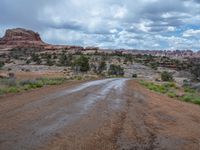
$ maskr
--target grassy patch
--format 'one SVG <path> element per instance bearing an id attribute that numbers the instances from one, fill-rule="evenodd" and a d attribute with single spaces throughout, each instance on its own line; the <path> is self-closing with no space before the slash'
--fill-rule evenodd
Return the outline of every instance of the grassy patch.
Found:
<path id="1" fill-rule="evenodd" d="M 139 82 L 141 83 L 140 84 L 144 85 L 146 87 L 151 90 L 156 92 L 165 94 L 169 92 L 173 87 L 174 89 L 177 88 L 175 84 L 170 82 L 168 83 L 161 84 L 157 84 L 152 82 L 147 82 L 143 80 Z"/>
<path id="2" fill-rule="evenodd" d="M 43 83 L 41 84 L 48 85 L 59 85 L 65 82 L 66 79 L 64 78 L 39 78 L 41 79 L 37 79 L 41 82 Z"/>
<path id="3" fill-rule="evenodd" d="M 0 81 L 0 83 L 4 86 L 0 87 L 0 95 L 2 95 L 8 93 L 17 93 L 22 91 L 26 91 L 32 89 L 40 88 L 47 85 L 58 85 L 63 83 L 67 80 L 64 78 L 40 78 L 32 80 L 27 80 L 17 81 L 13 79 L 12 80 L 10 79 L 5 79 Z"/>
<path id="4" fill-rule="evenodd" d="M 191 102 L 197 104 L 199 104 L 200 106 L 200 96 L 198 92 L 197 90 L 196 92 L 196 90 L 189 87 L 184 87 L 184 90 L 185 94 L 183 96 L 179 97 L 179 99 L 187 102 Z"/>
<path id="5" fill-rule="evenodd" d="M 171 98 L 173 98 L 177 97 L 177 95 L 174 91 L 170 91 L 166 94 Z"/>
<path id="6" fill-rule="evenodd" d="M 9 87 L 5 89 L 5 92 L 8 93 L 17 93 L 21 91 L 19 87 Z"/>
<path id="7" fill-rule="evenodd" d="M 143 80 L 139 82 L 141 83 L 140 84 L 144 86 L 153 91 L 164 94 L 171 98 L 176 98 L 183 101 L 188 102 L 194 103 L 195 104 L 199 104 L 200 106 L 200 94 L 196 91 L 195 90 L 188 87 L 184 87 L 184 90 L 183 88 L 184 93 L 180 96 L 176 93 L 181 91 L 182 90 L 178 88 L 175 83 L 171 82 L 167 83 L 159 84 L 151 82 L 148 82 Z"/>

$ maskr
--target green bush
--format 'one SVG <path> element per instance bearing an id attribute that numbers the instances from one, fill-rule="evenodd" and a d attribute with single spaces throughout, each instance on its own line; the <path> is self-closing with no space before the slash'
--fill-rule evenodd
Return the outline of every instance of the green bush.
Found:
<path id="1" fill-rule="evenodd" d="M 200 80 L 200 66 L 199 63 L 196 64 L 196 63 L 194 63 L 192 62 L 192 67 L 190 68 L 190 72 L 194 75 L 194 79 L 195 81 L 199 81 Z M 198 61 L 197 61 L 198 62 Z"/>
<path id="2" fill-rule="evenodd" d="M 39 79 L 31 80 L 24 80 L 16 82 L 14 79 L 15 83 L 13 85 L 13 82 L 9 79 L 2 79 L 1 78 L 0 83 L 6 85 L 5 87 L 1 88 L 0 89 L 0 95 L 8 93 L 16 93 L 24 90 L 26 91 L 32 89 L 40 88 L 46 85 L 55 85 L 62 84 L 65 80 L 65 78 L 37 78 Z"/>
<path id="3" fill-rule="evenodd" d="M 53 61 L 51 57 L 47 57 L 46 61 L 46 65 L 51 66 L 53 66 L 55 62 Z"/>
<path id="4" fill-rule="evenodd" d="M 32 53 L 34 54 L 31 55 L 31 59 L 38 64 L 38 65 L 42 63 L 42 61 L 39 55 L 39 54 Z"/>
<path id="5" fill-rule="evenodd" d="M 177 98 L 181 100 L 186 102 L 190 102 L 195 104 L 199 104 L 200 106 L 200 96 L 196 91 L 192 89 L 187 87 L 187 88 L 184 89 L 185 93 L 183 96 L 179 96 L 176 94 L 176 90 L 178 90 L 178 88 L 175 83 L 171 82 L 162 84 L 156 84 L 152 82 L 147 82 L 143 80 L 139 82 L 141 83 L 140 84 L 146 87 L 151 90 L 156 92 L 165 94 L 171 98 Z"/>
<path id="6" fill-rule="evenodd" d="M 63 52 L 60 56 L 59 58 L 58 65 L 61 66 L 71 66 L 72 64 L 72 56 L 71 55 L 67 55 Z"/>
<path id="7" fill-rule="evenodd" d="M 17 86 L 17 83 L 15 78 L 9 78 L 7 79 L 3 79 L 2 78 L 1 83 L 8 87 L 12 87 Z"/>
<path id="8" fill-rule="evenodd" d="M 166 71 L 165 71 L 161 73 L 161 77 L 162 81 L 168 81 L 166 82 L 173 81 L 173 78 L 172 74 Z"/>
<path id="9" fill-rule="evenodd" d="M 186 86 L 185 88 L 184 86 L 184 92 L 189 93 L 195 93 L 196 91 L 195 90 L 191 88 Z"/>
<path id="10" fill-rule="evenodd" d="M 42 78 L 37 80 L 41 81 L 44 85 L 57 85 L 61 84 L 66 80 L 63 78 Z"/>
<path id="11" fill-rule="evenodd" d="M 111 64 L 109 69 L 108 72 L 109 76 L 110 75 L 123 76 L 124 74 L 124 69 L 119 65 L 117 65 Z"/>
<path id="12" fill-rule="evenodd" d="M 33 84 L 37 81 L 35 80 L 23 80 L 19 82 L 19 85 L 21 86 L 30 85 L 28 84 Z"/>
<path id="13" fill-rule="evenodd" d="M 30 64 L 31 62 L 30 58 L 29 60 L 28 58 L 26 61 L 26 64 Z"/>
<path id="14" fill-rule="evenodd" d="M 0 69 L 6 64 L 2 61 L 0 61 Z"/>
<path id="15" fill-rule="evenodd" d="M 187 102 L 191 102 L 195 104 L 200 104 L 200 95 L 192 93 L 186 93 L 184 96 L 180 97 L 180 99 Z"/>
<path id="16" fill-rule="evenodd" d="M 82 71 L 80 72 L 85 72 L 89 71 L 90 68 L 89 64 L 89 60 L 86 56 L 82 55 L 77 59 L 76 59 L 73 65 L 75 69 L 77 72 Z"/>
<path id="17" fill-rule="evenodd" d="M 6 89 L 6 93 L 16 93 L 20 92 L 20 91 L 19 87 L 10 87 Z"/>
<path id="18" fill-rule="evenodd" d="M 82 80 L 82 77 L 80 76 L 75 77 L 78 79 L 76 80 Z"/>
<path id="19" fill-rule="evenodd" d="M 40 88 L 43 87 L 43 83 L 39 81 L 37 81 L 37 82 L 29 84 L 28 85 L 30 89 Z"/>
<path id="20" fill-rule="evenodd" d="M 156 62 L 153 62 L 149 63 L 149 65 L 152 69 L 157 70 L 159 66 L 160 65 Z"/>
<path id="21" fill-rule="evenodd" d="M 98 68 L 97 73 L 100 74 L 105 70 L 107 69 L 106 66 L 107 68 L 106 63 L 105 61 L 101 61 Z"/>
<path id="22" fill-rule="evenodd" d="M 156 92 L 163 93 L 164 94 L 168 92 L 170 88 L 164 84 L 157 84 L 150 82 L 140 81 L 140 83 L 149 89 Z"/>
<path id="23" fill-rule="evenodd" d="M 5 90 L 5 89 L 0 88 L 0 95 L 2 95 L 6 93 Z"/>
<path id="24" fill-rule="evenodd" d="M 174 98 L 177 97 L 176 93 L 172 91 L 168 92 L 167 94 L 170 98 Z"/>
<path id="25" fill-rule="evenodd" d="M 137 78 L 137 74 L 132 74 L 132 78 Z"/>

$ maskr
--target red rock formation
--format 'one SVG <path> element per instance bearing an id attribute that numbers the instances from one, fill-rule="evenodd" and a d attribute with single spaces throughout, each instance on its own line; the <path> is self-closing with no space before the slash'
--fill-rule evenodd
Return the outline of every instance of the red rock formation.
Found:
<path id="1" fill-rule="evenodd" d="M 3 38 L 0 38 L 0 50 L 9 50 L 15 48 L 37 48 L 41 50 L 48 51 L 65 50 L 67 50 L 73 52 L 79 52 L 84 50 L 84 48 L 82 47 L 77 46 L 59 45 L 53 45 L 45 43 L 42 41 L 39 34 L 30 30 L 28 30 L 20 28 L 15 28 L 17 29 L 8 29 L 5 34 Z"/>
<path id="2" fill-rule="evenodd" d="M 42 47 L 49 44 L 44 43 L 41 39 L 39 34 L 34 32 L 33 31 L 20 28 L 15 28 L 17 29 L 8 29 L 5 34 L 3 38 L 0 38 L 0 48 L 3 49 L 9 49 L 17 47 Z"/>

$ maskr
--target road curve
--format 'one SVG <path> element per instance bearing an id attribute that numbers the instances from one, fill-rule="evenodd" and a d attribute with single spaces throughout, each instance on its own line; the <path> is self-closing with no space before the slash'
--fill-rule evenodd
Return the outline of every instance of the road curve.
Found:
<path id="1" fill-rule="evenodd" d="M 34 95 L 24 93 L 20 95 L 0 99 L 0 150 L 33 150 L 37 149 L 74 150 L 93 150 L 130 149 L 136 150 L 166 149 L 173 150 L 192 149 L 199 150 L 200 136 L 200 107 L 176 101 L 151 92 L 138 85 L 136 81 L 127 79 L 107 79 L 87 82 L 76 85 L 68 86 L 60 90 L 43 93 L 42 90 L 33 91 Z"/>

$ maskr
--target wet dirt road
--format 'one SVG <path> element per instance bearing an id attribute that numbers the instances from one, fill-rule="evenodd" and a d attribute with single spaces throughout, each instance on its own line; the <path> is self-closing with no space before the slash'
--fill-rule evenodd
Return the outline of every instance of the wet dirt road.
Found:
<path id="1" fill-rule="evenodd" d="M 33 150 L 37 149 L 46 150 L 109 150 L 115 149 L 124 150 L 188 150 L 200 150 L 200 107 L 196 105 L 180 102 L 152 92 L 140 86 L 135 80 L 123 79 L 103 79 L 105 80 L 91 81 L 86 83 L 72 84 L 56 88 L 45 88 L 21 94 L 0 98 L 0 150 Z"/>

